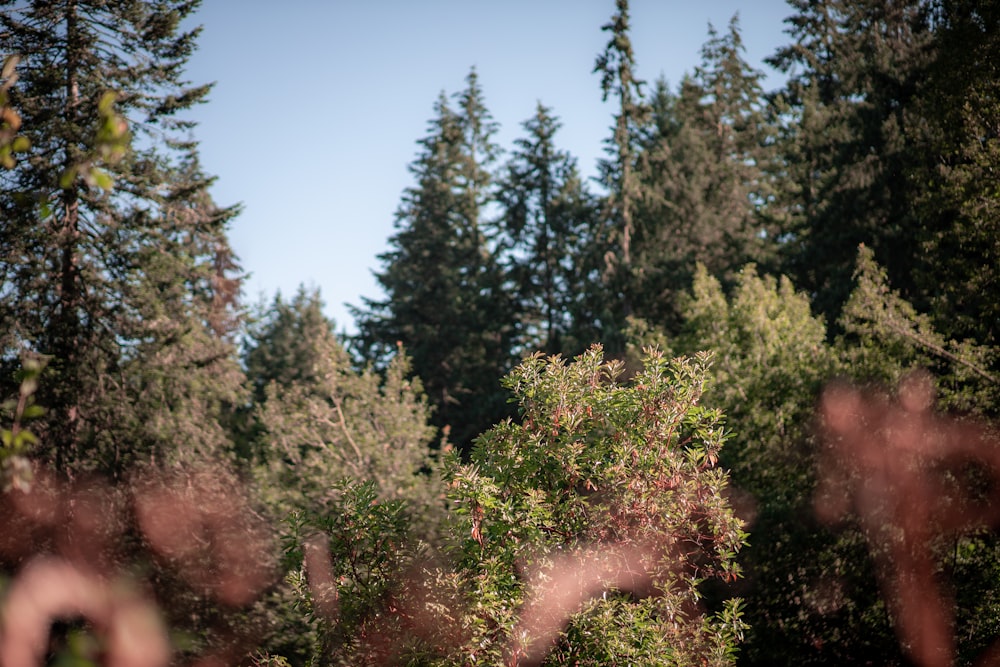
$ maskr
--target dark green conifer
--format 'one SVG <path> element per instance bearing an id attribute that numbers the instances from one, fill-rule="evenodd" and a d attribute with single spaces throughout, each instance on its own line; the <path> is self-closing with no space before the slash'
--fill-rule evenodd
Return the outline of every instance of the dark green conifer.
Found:
<path id="1" fill-rule="evenodd" d="M 365 308 L 353 310 L 358 319 L 360 349 L 365 357 L 385 364 L 401 343 L 412 357 L 414 373 L 422 379 L 434 412 L 434 425 L 448 430 L 453 441 L 462 446 L 508 412 L 498 380 L 511 364 L 514 310 L 487 234 L 487 205 L 493 199 L 491 168 L 498 152 L 492 140 L 496 127 L 486 108 L 475 70 L 468 76 L 466 89 L 454 97 L 458 108 L 453 108 L 443 93 L 438 100 L 428 136 L 420 141 L 421 152 L 410 168 L 416 183 L 405 192 L 397 214 L 395 235 L 390 239 L 390 250 L 379 257 L 386 268 L 376 276 L 387 297 L 383 301 L 365 299 Z"/>
<path id="2" fill-rule="evenodd" d="M 935 25 L 933 61 L 922 85 L 918 104 L 927 140 L 916 142 L 927 154 L 910 179 L 916 188 L 914 203 L 920 231 L 916 283 L 921 302 L 926 304 L 940 330 L 958 339 L 970 338 L 981 344 L 1000 347 L 1000 193 L 995 186 L 1000 167 L 1000 4 L 970 0 L 941 0 L 932 4 Z"/>
<path id="3" fill-rule="evenodd" d="M 709 38 L 702 48 L 702 61 L 691 76 L 685 77 L 675 95 L 659 80 L 651 98 L 652 117 L 644 132 L 637 171 L 644 195 L 638 203 L 635 258 L 638 289 L 638 315 L 676 332 L 679 314 L 678 298 L 689 288 L 698 262 L 730 286 L 739 268 L 749 261 L 765 263 L 776 242 L 768 219 L 773 190 L 774 153 L 771 127 L 761 86 L 762 73 L 751 68 L 743 57 L 744 48 L 736 16 L 723 36 L 709 25 Z"/>
<path id="4" fill-rule="evenodd" d="M 3 268 L 0 309 L 8 319 L 0 336 L 5 385 L 22 349 L 52 356 L 38 399 L 51 410 L 40 430 L 43 455 L 63 469 L 95 468 L 117 473 L 132 460 L 172 459 L 196 452 L 217 452 L 228 444 L 218 419 L 225 405 L 236 400 L 241 380 L 232 345 L 239 283 L 225 231 L 237 209 L 216 207 L 207 192 L 212 180 L 202 172 L 184 111 L 204 99 L 210 87 L 185 82 L 183 68 L 194 49 L 199 29 L 185 30 L 180 25 L 199 3 L 175 0 L 107 2 L 88 0 L 0 2 L 0 28 L 4 35 L 4 49 L 21 55 L 20 80 L 11 92 L 32 147 L 0 183 L 0 264 Z M 100 156 L 99 105 L 110 90 L 133 135 L 118 161 L 99 171 L 89 168 Z"/>
<path id="5" fill-rule="evenodd" d="M 781 147 L 787 158 L 788 182 L 783 185 L 790 221 L 785 227 L 785 266 L 800 287 L 815 294 L 815 305 L 832 323 L 851 290 L 853 262 L 859 243 L 865 243 L 885 265 L 894 284 L 910 296 L 913 290 L 913 264 L 919 252 L 912 204 L 916 194 L 907 175 L 912 168 L 920 137 L 913 114 L 917 92 L 926 74 L 932 34 L 925 1 L 911 0 L 902 2 L 826 0 L 819 1 L 792 0 L 796 13 L 787 20 L 794 43 L 779 50 L 768 62 L 791 76 L 780 94 L 781 111 L 788 122 Z"/>
<path id="6" fill-rule="evenodd" d="M 637 202 L 642 195 L 640 182 L 635 171 L 638 131 L 649 117 L 649 107 L 645 104 L 642 89 L 644 82 L 636 77 L 636 62 L 629 34 L 630 24 L 628 0 L 616 0 L 616 12 L 602 30 L 612 34 L 605 49 L 596 59 L 594 72 L 601 74 L 602 101 L 614 96 L 617 102 L 613 136 L 606 141 L 609 158 L 599 163 L 600 179 L 608 191 L 603 216 L 606 227 L 603 244 L 605 248 L 605 280 L 608 285 L 608 302 L 605 315 L 605 343 L 610 351 L 617 352 L 622 342 L 617 340 L 619 331 L 634 310 L 634 266 L 633 239 L 635 235 L 635 211 Z"/>
<path id="7" fill-rule="evenodd" d="M 573 157 L 555 146 L 554 137 L 562 123 L 540 102 L 534 116 L 522 124 L 527 136 L 516 139 L 514 152 L 503 173 L 499 190 L 502 218 L 505 269 L 514 285 L 518 300 L 518 349 L 525 351 L 576 353 L 599 339 L 599 324 L 592 310 L 594 301 L 601 290 L 599 257 L 592 252 L 597 220 L 596 203 L 584 186 Z"/>

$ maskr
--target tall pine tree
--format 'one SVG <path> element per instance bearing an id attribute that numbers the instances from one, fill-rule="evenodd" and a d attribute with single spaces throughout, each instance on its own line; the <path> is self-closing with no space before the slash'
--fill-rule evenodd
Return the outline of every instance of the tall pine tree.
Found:
<path id="1" fill-rule="evenodd" d="M 914 129 L 913 109 L 920 84 L 926 74 L 931 34 L 926 1 L 906 0 L 902 2 L 826 0 L 791 0 L 796 13 L 787 20 L 794 43 L 779 50 L 768 62 L 791 75 L 780 97 L 782 112 L 790 119 L 782 146 L 788 160 L 789 223 L 785 229 L 785 268 L 800 286 L 816 295 L 814 305 L 833 322 L 850 291 L 853 262 L 859 243 L 867 244 L 886 267 L 893 282 L 909 296 L 913 287 L 912 266 L 919 253 L 912 204 L 917 194 L 906 177 L 914 161 L 914 144 L 923 141 Z"/>
<path id="2" fill-rule="evenodd" d="M 527 136 L 515 140 L 515 149 L 503 173 L 499 190 L 501 208 L 505 271 L 512 281 L 518 298 L 519 323 L 518 348 L 525 351 L 577 354 L 600 337 L 593 304 L 601 292 L 599 264 L 590 250 L 597 223 L 597 204 L 585 188 L 572 156 L 556 147 L 553 139 L 562 123 L 540 102 L 534 116 L 522 124 Z"/>
<path id="3" fill-rule="evenodd" d="M 679 313 L 678 298 L 688 290 L 698 261 L 712 273 L 731 285 L 739 268 L 749 261 L 765 263 L 774 246 L 774 235 L 768 220 L 770 202 L 774 194 L 771 173 L 774 167 L 773 134 L 761 85 L 762 73 L 751 68 L 743 58 L 744 47 L 736 16 L 723 36 L 710 25 L 709 38 L 702 49 L 702 61 L 693 74 L 683 80 L 677 94 L 670 93 L 664 81 L 658 81 L 651 100 L 652 120 L 644 129 L 637 171 L 644 193 L 637 206 L 636 264 L 639 292 L 637 314 L 676 331 Z"/>
<path id="4" fill-rule="evenodd" d="M 390 240 L 391 249 L 380 257 L 386 268 L 376 276 L 387 297 L 382 301 L 365 299 L 365 309 L 356 309 L 361 352 L 370 359 L 385 363 L 402 344 L 412 357 L 414 373 L 422 379 L 433 410 L 433 424 L 449 430 L 451 439 L 462 446 L 508 412 L 498 381 L 511 364 L 513 307 L 487 234 L 487 206 L 494 196 L 491 169 L 499 152 L 492 140 L 496 127 L 486 107 L 475 70 L 468 75 L 466 88 L 455 96 L 455 109 L 443 93 L 438 100 L 428 136 L 420 141 L 421 152 L 409 169 L 417 182 L 405 192 L 397 213 L 395 234 Z"/>
<path id="5" fill-rule="evenodd" d="M 916 281 L 921 301 L 926 304 L 940 329 L 958 339 L 971 338 L 984 345 L 1000 346 L 1000 191 L 995 187 L 1000 166 L 1000 6 L 994 2 L 985 3 L 971 0 L 942 0 L 933 3 L 934 56 L 917 101 L 928 137 L 918 144 L 926 150 L 925 158 L 910 178 L 918 190 L 914 203 L 919 224 L 920 252 Z"/>
<path id="6" fill-rule="evenodd" d="M 0 265 L 5 267 L 0 288 L 0 312 L 10 319 L 0 336 L 4 383 L 24 349 L 52 356 L 38 399 L 51 410 L 40 430 L 43 456 L 65 470 L 96 469 L 118 473 L 132 460 L 169 459 L 225 449 L 228 440 L 218 418 L 225 405 L 237 400 L 241 377 L 231 344 L 239 285 L 225 230 L 237 209 L 216 207 L 207 192 L 212 180 L 202 172 L 184 111 L 204 99 L 210 87 L 189 85 L 183 71 L 199 31 L 180 28 L 199 3 L 177 0 L 104 2 L 93 0 L 0 2 L 4 48 L 21 55 L 20 78 L 10 97 L 23 118 L 22 132 L 32 141 L 29 153 L 0 181 Z M 97 179 L 94 171 L 79 168 L 94 155 L 98 105 L 109 90 L 117 96 L 117 107 L 135 135 L 123 158 Z M 112 177 L 116 185 L 110 193 L 102 188 Z"/>
<path id="7" fill-rule="evenodd" d="M 636 63 L 630 37 L 630 18 L 628 0 L 616 0 L 616 12 L 602 30 L 612 34 L 605 48 L 595 61 L 594 73 L 601 73 L 602 100 L 606 102 L 612 96 L 617 102 L 613 135 L 607 142 L 608 159 L 599 162 L 600 179 L 608 191 L 603 214 L 605 225 L 605 265 L 608 303 L 604 309 L 605 329 L 605 343 L 613 353 L 622 345 L 617 335 L 634 309 L 634 293 L 633 238 L 635 234 L 635 207 L 641 195 L 640 184 L 635 171 L 638 131 L 648 118 L 649 108 L 644 102 L 642 87 L 645 83 L 636 77 Z"/>

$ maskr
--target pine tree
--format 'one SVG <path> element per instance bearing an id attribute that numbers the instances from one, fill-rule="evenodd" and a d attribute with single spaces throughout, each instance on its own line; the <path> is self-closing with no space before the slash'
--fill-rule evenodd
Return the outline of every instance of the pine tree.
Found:
<path id="1" fill-rule="evenodd" d="M 919 145 L 927 151 L 924 159 L 910 178 L 918 189 L 914 202 L 919 225 L 920 250 L 915 280 L 921 303 L 925 304 L 939 329 L 958 339 L 971 338 L 984 345 L 1000 346 L 1000 196 L 994 184 L 1000 164 L 1000 9 L 997 4 L 960 0 L 941 0 L 932 4 L 935 27 L 933 60 L 920 90 L 918 107 L 928 135 Z"/>
<path id="2" fill-rule="evenodd" d="M 411 378 L 409 356 L 399 349 L 382 376 L 370 368 L 355 371 L 350 356 L 333 331 L 333 324 L 323 314 L 319 292 L 300 288 L 290 302 L 277 295 L 258 324 L 250 329 L 244 358 L 258 423 L 258 464 L 274 473 L 273 493 L 302 501 L 291 503 L 297 508 L 321 509 L 331 480 L 342 478 L 375 482 L 378 491 L 387 497 L 404 498 L 417 484 L 416 474 L 428 466 L 433 430 L 427 423 L 429 412 L 420 382 Z"/>
<path id="3" fill-rule="evenodd" d="M 577 353 L 598 340 L 600 326 L 590 308 L 601 289 L 598 264 L 590 251 L 596 224 L 596 204 L 586 189 L 577 169 L 575 159 L 555 146 L 554 137 L 561 124 L 548 108 L 539 103 L 534 117 L 522 123 L 527 136 L 515 140 L 515 149 L 502 177 L 498 194 L 502 211 L 505 271 L 514 283 L 518 301 L 520 330 L 517 345 L 521 350 L 551 353 Z"/>
<path id="4" fill-rule="evenodd" d="M 319 348 L 326 340 L 334 338 L 333 323 L 323 314 L 323 303 L 318 289 L 310 290 L 300 285 L 293 297 L 286 301 L 279 292 L 267 308 L 263 308 L 249 328 L 247 345 L 243 355 L 247 378 L 255 403 L 262 403 L 265 399 L 268 386 L 273 382 L 280 388 L 287 388 L 296 383 L 308 385 L 316 382 L 317 365 L 321 360 L 322 354 Z"/>
<path id="5" fill-rule="evenodd" d="M 228 441 L 217 420 L 226 404 L 236 401 L 241 378 L 232 347 L 238 280 L 231 276 L 237 268 L 225 232 L 237 209 L 216 207 L 206 192 L 211 182 L 198 164 L 196 143 L 188 137 L 193 124 L 176 116 L 206 96 L 209 86 L 192 86 L 183 80 L 183 65 L 194 49 L 198 30 L 182 31 L 179 23 L 196 8 L 197 2 L 113 3 L 67 0 L 63 2 L 4 3 L 0 18 L 7 48 L 21 55 L 20 80 L 11 95 L 32 148 L 3 179 L 0 200 L 5 222 L 0 233 L 0 264 L 17 268 L 6 273 L 0 299 L 12 323 L 2 336 L 3 364 L 9 368 L 23 348 L 52 356 L 49 377 L 42 382 L 39 400 L 51 409 L 41 433 L 45 456 L 62 468 L 83 467 L 119 471 L 132 459 L 166 459 L 199 450 L 219 451 Z M 101 101 L 109 90 L 116 95 L 116 106 L 135 134 L 123 157 L 103 173 L 81 168 L 100 139 L 95 127 Z M 110 193 L 102 189 L 114 178 L 115 187 Z"/>
<path id="6" fill-rule="evenodd" d="M 616 0 L 616 12 L 602 30 L 611 33 L 611 38 L 595 63 L 594 72 L 601 74 L 602 102 L 613 96 L 618 99 L 613 136 L 606 142 L 609 158 L 600 162 L 600 179 L 608 191 L 603 215 L 606 227 L 601 245 L 605 247 L 605 269 L 608 304 L 605 315 L 605 342 L 614 353 L 619 346 L 618 333 L 634 310 L 633 239 L 635 232 L 635 210 L 637 201 L 642 195 L 635 169 L 637 130 L 644 124 L 649 114 L 642 90 L 644 82 L 635 76 L 636 64 L 629 33 L 630 23 L 628 0 Z"/>
<path id="7" fill-rule="evenodd" d="M 429 135 L 420 141 L 421 152 L 410 168 L 417 183 L 405 191 L 396 219 L 396 233 L 390 240 L 391 249 L 379 257 L 386 268 L 376 276 L 387 297 L 382 301 L 365 299 L 365 309 L 355 309 L 359 330 L 358 343 L 365 357 L 385 364 L 401 343 L 412 356 L 414 372 L 422 379 L 434 412 L 434 425 L 448 429 L 454 442 L 462 446 L 508 412 L 498 382 L 510 364 L 513 332 L 513 307 L 487 234 L 486 205 L 493 199 L 491 168 L 498 152 L 491 140 L 496 128 L 486 108 L 475 70 L 468 76 L 466 89 L 454 97 L 458 107 L 453 110 L 443 93 L 437 101 Z"/>
<path id="8" fill-rule="evenodd" d="M 900 2 L 825 0 L 819 2 L 792 0 L 797 13 L 788 19 L 795 43 L 779 50 L 768 62 L 791 75 L 780 98 L 782 114 L 793 119 L 786 129 L 783 152 L 787 155 L 789 182 L 782 188 L 793 196 L 788 203 L 790 220 L 784 231 L 787 270 L 800 287 L 816 294 L 816 306 L 832 322 L 850 292 L 853 261 L 859 242 L 868 245 L 886 266 L 894 282 L 909 295 L 913 287 L 912 266 L 919 254 L 912 204 L 917 194 L 906 176 L 914 161 L 914 144 L 923 140 L 914 130 L 913 110 L 916 94 L 926 72 L 931 34 L 925 2 L 914 0 Z"/>
<path id="9" fill-rule="evenodd" d="M 752 69 L 743 58 L 743 44 L 736 15 L 724 36 L 709 26 L 709 38 L 702 48 L 702 61 L 691 76 L 685 77 L 676 94 L 671 93 L 663 81 L 658 81 L 651 99 L 651 121 L 644 130 L 637 172 L 644 194 L 637 207 L 636 262 L 639 291 L 637 314 L 674 331 L 678 326 L 679 300 L 689 286 L 698 262 L 730 286 L 738 269 L 748 262 L 766 263 L 776 241 L 768 217 L 773 191 L 774 150 L 771 146 L 773 131 L 766 110 L 760 72 Z"/>
<path id="10" fill-rule="evenodd" d="M 374 662 L 357 653 L 359 637 L 385 617 L 386 593 L 399 585 L 400 570 L 418 544 L 437 543 L 444 506 L 432 450 L 435 429 L 428 423 L 429 409 L 419 380 L 411 377 L 410 360 L 403 350 L 396 353 L 383 374 L 368 368 L 358 372 L 323 312 L 319 292 L 300 289 L 290 301 L 277 296 L 251 331 L 244 357 L 254 397 L 251 434 L 254 473 L 286 549 L 284 586 L 277 587 L 264 606 L 274 620 L 263 639 L 264 646 L 300 665 L 312 659 L 331 660 L 353 664 Z M 315 547 L 317 534 L 325 535 L 343 614 L 326 618 L 302 579 L 307 553 Z M 312 614 L 302 615 L 302 608 L 312 609 Z"/>

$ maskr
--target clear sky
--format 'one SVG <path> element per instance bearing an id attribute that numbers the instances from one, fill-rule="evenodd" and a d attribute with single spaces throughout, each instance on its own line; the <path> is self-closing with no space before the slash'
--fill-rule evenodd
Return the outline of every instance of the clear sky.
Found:
<path id="1" fill-rule="evenodd" d="M 205 27 L 186 74 L 192 83 L 216 82 L 209 101 L 187 116 L 197 121 L 203 167 L 218 178 L 212 194 L 219 205 L 242 203 L 244 210 L 231 227 L 230 240 L 249 276 L 244 289 L 248 304 L 279 291 L 290 296 L 300 284 L 319 287 L 338 331 L 355 331 L 345 304 L 362 305 L 362 297 L 382 298 L 372 272 L 382 267 L 377 256 L 387 248 L 400 195 L 411 182 L 407 167 L 417 153 L 416 141 L 425 135 L 438 93 L 460 91 L 471 67 L 476 67 L 489 110 L 501 127 L 496 141 L 508 150 L 539 101 L 552 108 L 563 124 L 556 143 L 576 156 L 583 175 L 593 176 L 612 122 L 613 105 L 601 103 L 599 77 L 591 71 L 608 38 L 600 29 L 615 12 L 613 0 L 205 0 L 195 20 Z M 767 75 L 766 88 L 777 87 L 781 78 L 761 61 L 788 41 L 783 20 L 792 11 L 782 0 L 632 0 L 632 38 L 640 77 L 651 82 L 662 74 L 673 87 L 698 64 L 709 21 L 722 33 L 738 11 L 748 61 Z"/>

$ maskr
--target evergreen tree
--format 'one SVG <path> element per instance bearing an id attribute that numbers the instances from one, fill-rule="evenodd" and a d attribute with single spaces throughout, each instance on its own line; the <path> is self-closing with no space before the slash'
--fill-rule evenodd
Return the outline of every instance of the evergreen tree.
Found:
<path id="1" fill-rule="evenodd" d="M 258 486 L 287 549 L 284 563 L 285 585 L 276 587 L 260 607 L 261 616 L 271 620 L 261 644 L 299 666 L 317 658 L 366 661 L 352 651 L 359 637 L 384 611 L 384 595 L 400 575 L 398 567 L 419 544 L 436 543 L 444 506 L 431 450 L 435 429 L 428 424 L 429 409 L 419 381 L 411 377 L 409 357 L 400 350 L 381 375 L 370 368 L 357 372 L 323 312 L 319 291 L 300 288 L 290 301 L 278 295 L 250 329 L 244 358 L 253 398 L 246 435 Z M 306 553 L 317 547 L 316 534 L 323 535 L 340 585 L 338 596 L 345 614 L 335 617 L 324 616 L 322 602 L 313 598 L 304 579 Z"/>
<path id="2" fill-rule="evenodd" d="M 514 331 L 512 303 L 485 229 L 487 206 L 493 198 L 491 169 L 498 150 L 491 140 L 496 128 L 484 104 L 476 72 L 470 72 L 465 90 L 455 96 L 457 109 L 452 108 L 443 94 L 437 101 L 429 135 L 419 142 L 422 150 L 410 169 L 417 183 L 406 191 L 396 217 L 396 233 L 390 240 L 391 249 L 379 257 L 386 268 L 376 276 L 387 297 L 384 301 L 365 300 L 366 309 L 353 309 L 358 321 L 360 350 L 368 358 L 385 364 L 401 343 L 412 356 L 414 372 L 422 379 L 434 412 L 434 425 L 449 429 L 451 438 L 459 445 L 468 444 L 474 436 L 507 413 L 498 379 L 509 366 Z"/>
<path id="3" fill-rule="evenodd" d="M 515 140 L 515 149 L 501 179 L 498 196 L 501 205 L 505 271 L 513 283 L 519 302 L 519 333 L 517 347 L 526 351 L 542 350 L 547 353 L 578 352 L 599 338 L 599 325 L 591 309 L 600 289 L 599 266 L 590 252 L 597 223 L 595 202 L 586 190 L 577 170 L 575 158 L 555 147 L 554 137 L 561 124 L 548 108 L 539 103 L 534 117 L 522 123 L 527 136 Z"/>
<path id="4" fill-rule="evenodd" d="M 259 431 L 258 460 L 272 493 L 282 497 L 284 510 L 296 509 L 322 512 L 333 480 L 373 481 L 377 492 L 387 498 L 410 498 L 419 483 L 418 475 L 429 467 L 433 428 L 428 425 L 429 410 L 419 380 L 412 379 L 409 357 L 400 348 L 381 375 L 370 368 L 358 372 L 353 369 L 350 357 L 334 334 L 331 322 L 324 317 L 318 292 L 309 293 L 301 289 L 289 304 L 278 295 L 271 305 L 267 319 L 252 332 L 245 359 L 254 392 Z M 423 496 L 420 501 L 429 506 L 430 500 Z"/>
<path id="5" fill-rule="evenodd" d="M 24 348 L 52 356 L 47 379 L 40 384 L 39 401 L 49 407 L 49 416 L 39 428 L 44 456 L 64 469 L 95 468 L 117 472 L 134 459 L 174 459 L 195 452 L 218 452 L 228 444 L 218 419 L 227 404 L 237 401 L 241 379 L 231 343 L 239 285 L 225 230 L 237 209 L 216 207 L 206 192 L 212 180 L 200 170 L 196 143 L 188 137 L 193 125 L 177 116 L 206 97 L 209 86 L 192 86 L 183 79 L 183 66 L 195 47 L 198 29 L 182 31 L 179 24 L 197 7 L 198 2 L 100 2 L 73 0 L 40 2 L 0 2 L 0 19 L 6 48 L 21 55 L 20 80 L 10 95 L 23 120 L 22 131 L 32 144 L 24 159 L 0 181 L 0 208 L 5 221 L 0 230 L 0 265 L 4 266 L 0 311 L 7 319 L 0 343 L 0 357 L 8 371 Z M 102 139 L 95 126 L 108 90 L 116 94 L 117 108 L 136 135 L 120 160 L 103 172 L 84 168 Z M 103 190 L 114 178 L 114 191 Z"/>
<path id="6" fill-rule="evenodd" d="M 902 657 L 888 617 L 884 612 L 863 538 L 855 532 L 839 537 L 820 525 L 814 516 L 813 497 L 821 448 L 813 427 L 814 409 L 824 383 L 835 373 L 848 372 L 833 346 L 827 342 L 827 327 L 821 318 L 811 314 L 808 296 L 795 291 L 790 279 L 760 276 L 752 265 L 738 274 L 736 284 L 728 297 L 719 282 L 700 266 L 689 297 L 683 300 L 683 333 L 674 342 L 682 354 L 710 348 L 715 354 L 712 385 L 705 396 L 705 405 L 727 411 L 733 436 L 719 456 L 721 464 L 731 472 L 736 507 L 749 521 L 750 545 L 740 553 L 746 577 L 732 592 L 744 599 L 748 631 L 739 662 L 746 665 L 858 664 L 868 660 L 891 665 Z"/>
<path id="7" fill-rule="evenodd" d="M 744 47 L 735 15 L 723 37 L 710 25 L 709 38 L 702 49 L 702 61 L 692 76 L 684 78 L 676 95 L 671 93 L 663 81 L 658 81 L 651 100 L 652 120 L 644 131 L 638 169 L 643 195 L 637 207 L 636 263 L 640 297 L 637 315 L 676 331 L 678 324 L 680 299 L 690 284 L 698 261 L 727 284 L 732 283 L 736 271 L 749 261 L 766 263 L 775 244 L 774 231 L 768 219 L 773 192 L 774 148 L 759 71 L 753 70 L 743 58 Z"/>
<path id="8" fill-rule="evenodd" d="M 643 81 L 635 77 L 636 63 L 629 34 L 630 24 L 628 0 L 616 0 L 616 12 L 602 30 L 612 34 L 604 50 L 596 60 L 594 72 L 601 74 L 602 102 L 611 97 L 618 98 L 613 136 L 606 142 L 609 158 L 600 162 L 600 179 L 608 191 L 603 214 L 606 229 L 600 241 L 605 250 L 605 280 L 608 285 L 605 312 L 605 342 L 612 351 L 622 343 L 616 339 L 627 318 L 632 315 L 634 310 L 633 239 L 635 235 L 635 210 L 637 201 L 642 195 L 635 169 L 638 129 L 645 123 L 649 113 L 642 91 Z"/>
<path id="9" fill-rule="evenodd" d="M 827 0 L 818 1 L 791 0 L 797 13 L 787 20 L 795 43 L 779 50 L 768 62 L 791 75 L 780 96 L 779 110 L 793 121 L 787 125 L 783 144 L 788 163 L 789 222 L 785 229 L 786 268 L 801 288 L 816 294 L 816 307 L 833 322 L 850 291 L 853 260 L 858 243 L 866 243 L 885 264 L 894 283 L 907 294 L 913 293 L 912 267 L 919 254 L 912 204 L 917 195 L 906 176 L 914 161 L 914 144 L 922 141 L 913 112 L 917 91 L 926 74 L 931 32 L 925 1 L 911 0 L 900 2 Z"/>
<path id="10" fill-rule="evenodd" d="M 1000 13 L 997 3 L 960 0 L 942 0 L 932 3 L 934 22 L 934 56 L 919 95 L 918 107 L 928 136 L 920 145 L 926 149 L 926 157 L 910 178 L 917 191 L 914 206 L 919 226 L 920 253 L 915 274 L 920 303 L 925 304 L 940 330 L 959 339 L 969 337 L 984 345 L 1000 346 L 1000 194 L 994 186 L 1000 159 Z"/>
<path id="11" fill-rule="evenodd" d="M 334 339 L 333 324 L 323 313 L 323 303 L 318 289 L 308 290 L 301 284 L 292 299 L 287 301 L 278 293 L 271 304 L 259 314 L 249 328 L 247 344 L 243 356 L 247 379 L 256 404 L 264 403 L 268 387 L 273 381 L 282 390 L 296 384 L 309 385 L 317 382 L 317 365 L 321 362 L 327 342 Z"/>

